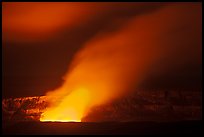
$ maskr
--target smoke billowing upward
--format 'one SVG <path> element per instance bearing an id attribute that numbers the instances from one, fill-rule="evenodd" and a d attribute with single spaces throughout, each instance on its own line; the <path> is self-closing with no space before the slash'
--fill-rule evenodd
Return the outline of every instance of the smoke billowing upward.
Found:
<path id="1" fill-rule="evenodd" d="M 96 105 L 99 105 L 111 100 L 116 97 L 118 97 L 130 90 L 133 85 L 136 86 L 142 81 L 151 70 L 158 66 L 164 69 L 162 65 L 157 65 L 158 62 L 162 62 L 164 58 L 168 60 L 168 69 L 175 63 L 178 63 L 177 68 L 186 63 L 186 56 L 184 59 L 182 54 L 188 54 L 190 58 L 195 58 L 199 61 L 198 57 L 191 56 L 188 52 L 194 49 L 191 44 L 193 44 L 200 40 L 199 35 L 196 37 L 195 41 L 191 41 L 188 37 L 194 37 L 200 30 L 191 26 L 191 21 L 189 24 L 189 18 L 196 22 L 197 22 L 200 27 L 200 18 L 194 16 L 187 12 L 184 13 L 180 11 L 190 8 L 194 9 L 194 6 L 184 5 L 176 5 L 172 4 L 150 14 L 138 16 L 124 23 L 119 29 L 114 32 L 104 32 L 99 33 L 91 40 L 87 42 L 84 46 L 75 56 L 69 71 L 64 78 L 65 82 L 60 88 L 55 91 L 49 93 L 48 95 L 52 97 L 60 97 L 54 102 L 66 103 L 62 101 L 69 100 L 64 98 L 81 88 L 85 89 L 89 94 L 89 98 L 88 103 L 84 107 L 85 110 Z M 163 69 L 157 68 L 155 73 L 160 73 Z M 82 96 L 81 99 L 76 97 L 76 100 L 82 100 L 87 98 Z M 194 51 L 198 55 L 200 51 Z M 189 51 L 184 51 L 184 47 Z"/>
<path id="2" fill-rule="evenodd" d="M 82 27 L 85 32 L 80 32 L 91 36 L 80 45 L 80 49 L 75 53 L 67 71 L 63 78 L 64 82 L 57 90 L 50 91 L 46 94 L 50 99 L 51 106 L 43 115 L 42 120 L 70 120 L 80 121 L 81 118 L 86 115 L 93 106 L 104 104 L 113 99 L 121 96 L 136 88 L 148 78 L 152 75 L 160 75 L 185 67 L 189 64 L 201 64 L 201 3 L 172 3 L 162 4 L 158 3 L 154 4 L 150 3 L 146 5 L 142 3 L 129 4 L 121 5 L 121 3 L 106 3 L 101 5 L 96 3 L 84 5 L 79 11 L 74 6 L 80 6 L 75 3 L 59 5 L 58 11 L 53 18 L 49 18 L 50 14 L 45 12 L 51 23 L 48 27 L 45 22 L 33 23 L 31 18 L 23 20 L 31 23 L 32 27 L 36 28 L 34 33 L 29 27 L 18 30 L 23 34 L 27 34 L 31 33 L 29 41 L 38 39 L 43 40 L 37 37 L 40 34 L 46 37 L 46 40 L 54 37 L 64 43 L 64 45 L 69 46 L 69 40 L 59 38 L 63 35 L 60 34 L 65 25 L 68 30 L 72 27 L 76 27 L 83 26 L 82 21 L 86 24 L 96 25 L 92 31 L 92 26 L 87 25 L 90 30 Z M 24 41 L 20 35 L 18 39 L 7 36 L 13 31 L 10 25 L 6 26 L 2 29 L 6 32 L 3 39 L 14 41 Z M 124 12 L 115 13 L 120 10 L 124 10 Z M 68 10 L 69 5 L 74 8 Z M 60 21 L 54 22 L 57 17 Z M 33 13 L 36 18 L 38 13 Z M 68 20 L 62 17 L 70 17 Z M 75 16 L 72 14 L 76 10 Z M 18 24 L 24 24 L 23 21 Z M 13 28 L 17 27 L 14 24 Z M 66 115 L 71 113 L 71 115 Z"/>

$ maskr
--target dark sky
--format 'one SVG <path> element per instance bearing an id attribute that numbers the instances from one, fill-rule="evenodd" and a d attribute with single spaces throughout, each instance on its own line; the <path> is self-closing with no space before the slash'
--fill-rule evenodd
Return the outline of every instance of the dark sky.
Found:
<path id="1" fill-rule="evenodd" d="M 43 95 L 49 90 L 59 87 L 63 82 L 62 78 L 66 73 L 74 55 L 89 41 L 101 34 L 109 36 L 113 33 L 124 33 L 129 35 L 128 42 L 134 41 L 134 37 L 130 38 L 133 34 L 138 35 L 138 32 L 147 32 L 150 30 L 161 36 L 161 41 L 155 43 L 162 46 L 156 47 L 155 51 L 159 51 L 163 47 L 169 47 L 169 49 L 165 48 L 165 54 L 161 56 L 160 60 L 154 64 L 156 70 L 153 69 L 147 77 L 143 85 L 147 86 L 160 87 L 168 85 L 168 87 L 189 87 L 187 86 L 197 87 L 201 86 L 201 78 L 202 68 L 201 57 L 202 53 L 201 36 L 201 14 L 202 8 L 201 3 L 68 3 L 37 3 L 3 2 L 2 6 L 3 42 L 2 48 L 3 56 L 3 97 L 15 97 Z M 150 41 L 154 39 L 147 36 L 145 40 Z M 130 29 L 138 25 L 138 29 Z M 128 30 L 124 32 L 123 29 Z"/>

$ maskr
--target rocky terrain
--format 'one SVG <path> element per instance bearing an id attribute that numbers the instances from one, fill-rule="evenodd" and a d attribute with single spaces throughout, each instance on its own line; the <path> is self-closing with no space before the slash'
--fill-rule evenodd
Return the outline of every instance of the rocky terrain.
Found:
<path id="1" fill-rule="evenodd" d="M 176 91 L 171 90 L 167 91 L 161 90 L 144 91 L 140 90 L 130 95 L 101 106 L 98 106 L 92 109 L 88 116 L 83 118 L 82 121 L 94 122 L 97 121 L 168 121 L 191 120 L 202 120 L 202 91 L 184 91 L 174 90 Z M 39 121 L 41 113 L 45 110 L 48 105 L 48 103 L 45 96 L 38 96 L 34 97 L 11 98 L 2 100 L 2 117 L 3 121 Z"/>

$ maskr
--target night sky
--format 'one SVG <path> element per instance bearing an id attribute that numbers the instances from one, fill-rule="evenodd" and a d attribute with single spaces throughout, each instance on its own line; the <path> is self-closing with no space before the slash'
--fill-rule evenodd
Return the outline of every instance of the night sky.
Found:
<path id="1" fill-rule="evenodd" d="M 194 3 L 98 3 L 37 3 L 3 2 L 2 7 L 2 27 L 3 43 L 2 47 L 3 59 L 3 97 L 19 97 L 44 95 L 47 91 L 59 87 L 63 82 L 62 78 L 66 73 L 69 66 L 75 54 L 88 42 L 100 34 L 110 37 L 112 33 L 120 33 L 120 29 L 128 28 L 130 24 L 137 26 L 137 20 L 146 23 L 140 23 L 139 32 L 143 30 L 148 31 L 151 27 L 156 32 L 158 29 L 158 34 L 162 33 L 160 45 L 154 52 L 160 49 L 160 47 L 169 47 L 173 51 L 168 53 L 169 56 L 162 56 L 160 61 L 154 64 L 154 68 L 144 81 L 142 85 L 148 87 L 188 88 L 193 87 L 197 88 L 201 87 L 202 62 L 201 64 L 202 48 L 201 30 L 202 26 L 202 6 L 200 2 Z M 133 32 L 130 33 L 131 29 L 124 34 L 138 35 L 137 29 L 132 29 Z M 169 8 L 171 12 L 163 12 L 164 8 Z M 134 38 L 130 39 L 128 42 L 134 42 Z M 167 45 L 161 42 L 169 41 Z M 152 42 L 147 36 L 146 40 Z M 161 12 L 161 17 L 156 15 Z M 123 45 L 128 46 L 127 42 Z M 115 43 L 113 41 L 110 46 Z M 146 50 L 150 50 L 148 47 Z"/>

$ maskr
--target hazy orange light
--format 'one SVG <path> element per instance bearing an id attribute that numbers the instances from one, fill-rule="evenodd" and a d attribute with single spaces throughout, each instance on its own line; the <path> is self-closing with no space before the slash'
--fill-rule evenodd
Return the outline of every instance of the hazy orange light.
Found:
<path id="1" fill-rule="evenodd" d="M 180 37 L 180 31 L 178 36 L 181 40 L 178 45 L 172 42 L 177 42 L 178 37 L 173 34 L 172 30 L 177 31 L 176 27 L 180 29 L 180 25 L 188 26 L 187 22 L 188 18 L 187 14 L 178 14 L 182 7 L 175 5 L 177 6 L 169 6 L 156 12 L 142 16 L 133 18 L 117 31 L 106 33 L 100 33 L 98 34 L 85 44 L 83 46 L 80 51 L 76 53 L 67 73 L 64 77 L 64 82 L 61 87 L 51 92 L 48 92 L 46 96 L 50 99 L 51 105 L 41 116 L 41 121 L 59 121 L 63 122 L 74 121 L 79 122 L 85 116 L 86 116 L 90 108 L 97 105 L 101 105 L 113 99 L 121 96 L 132 89 L 133 89 L 150 74 L 157 71 L 159 74 L 163 67 L 153 70 L 158 63 L 166 61 L 165 59 L 172 57 L 172 64 L 177 63 L 181 63 L 182 59 L 176 59 L 171 55 L 179 54 L 175 57 L 180 57 L 180 53 L 185 53 L 182 47 L 186 46 L 186 40 L 190 35 Z M 170 62 L 167 67 L 173 66 Z M 185 11 L 186 7 L 185 6 L 181 9 Z M 196 30 L 193 29 L 189 31 L 193 32 Z M 179 19 L 185 20 L 185 22 Z"/>
<path id="2" fill-rule="evenodd" d="M 81 122 L 81 119 L 84 113 L 88 103 L 89 103 L 90 98 L 89 91 L 85 90 L 87 89 L 80 88 L 63 98 L 63 99 L 57 107 L 51 107 L 45 112 L 41 115 L 41 117 L 40 121 L 47 122 L 45 121 L 66 122 Z"/>

